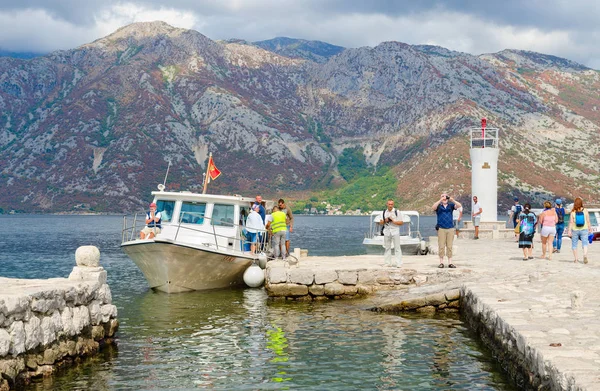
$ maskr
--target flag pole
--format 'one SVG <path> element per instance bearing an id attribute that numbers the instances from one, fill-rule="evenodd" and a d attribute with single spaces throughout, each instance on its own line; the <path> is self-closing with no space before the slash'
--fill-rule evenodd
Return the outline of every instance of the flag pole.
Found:
<path id="1" fill-rule="evenodd" d="M 210 164 L 212 157 L 212 151 L 209 155 L 204 181 L 203 193 L 201 194 L 206 194 L 208 183 L 210 180 L 209 170 L 210 168 Z"/>

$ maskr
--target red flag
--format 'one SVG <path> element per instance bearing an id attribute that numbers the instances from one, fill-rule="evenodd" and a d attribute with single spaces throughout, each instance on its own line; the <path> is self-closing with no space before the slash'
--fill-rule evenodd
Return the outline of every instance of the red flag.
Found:
<path id="1" fill-rule="evenodd" d="M 212 181 L 218 178 L 221 174 L 221 173 L 217 168 L 214 163 L 214 162 L 211 155 L 209 158 L 208 167 L 208 173 Z"/>

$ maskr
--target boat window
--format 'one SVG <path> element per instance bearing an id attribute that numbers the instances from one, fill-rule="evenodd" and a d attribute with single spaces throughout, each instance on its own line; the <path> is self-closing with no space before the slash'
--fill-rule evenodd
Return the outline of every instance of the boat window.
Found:
<path id="1" fill-rule="evenodd" d="M 182 223 L 197 224 L 203 224 L 206 208 L 206 203 L 200 202 L 183 202 L 181 209 L 180 220 Z"/>
<path id="2" fill-rule="evenodd" d="M 592 212 L 588 212 L 590 222 L 591 226 L 596 226 L 598 225 L 598 221 L 596 217 L 596 213 Z M 589 228 L 591 228 L 590 226 Z"/>
<path id="3" fill-rule="evenodd" d="M 212 216 L 211 220 L 211 224 L 217 226 L 234 226 L 234 205 L 214 204 Z"/>
<path id="4" fill-rule="evenodd" d="M 156 200 L 157 208 L 157 212 L 158 210 L 161 214 L 161 221 L 164 222 L 170 222 L 172 218 L 174 209 L 175 201 Z"/>

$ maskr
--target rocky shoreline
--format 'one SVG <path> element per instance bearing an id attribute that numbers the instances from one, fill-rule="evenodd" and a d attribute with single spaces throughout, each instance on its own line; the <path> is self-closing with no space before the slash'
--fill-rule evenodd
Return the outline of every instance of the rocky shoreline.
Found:
<path id="1" fill-rule="evenodd" d="M 110 287 L 106 284 L 107 273 L 99 264 L 100 253 L 96 247 L 84 246 L 76 250 L 76 265 L 67 279 L 63 278 L 55 278 L 44 280 L 35 279 L 31 280 L 0 278 L 0 391 L 10 390 L 28 384 L 35 378 L 51 375 L 59 368 L 78 362 L 84 357 L 96 354 L 104 347 L 115 343 L 114 337 L 118 328 L 117 309 L 112 303 Z"/>

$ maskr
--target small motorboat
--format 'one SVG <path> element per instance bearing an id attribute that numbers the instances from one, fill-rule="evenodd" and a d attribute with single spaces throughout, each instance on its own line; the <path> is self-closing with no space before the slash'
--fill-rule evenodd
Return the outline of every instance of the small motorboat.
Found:
<path id="1" fill-rule="evenodd" d="M 417 211 L 398 211 L 403 217 L 404 224 L 399 227 L 400 231 L 401 247 L 402 254 L 411 255 L 415 255 L 419 254 L 424 255 L 429 252 L 429 245 L 422 237 L 419 230 L 420 216 Z M 367 254 L 384 254 L 384 238 L 382 232 L 382 226 L 380 222 L 382 218 L 382 211 L 373 211 L 370 216 L 369 232 L 366 233 L 362 244 L 366 246 Z M 394 248 L 393 242 L 391 247 Z"/>
<path id="2" fill-rule="evenodd" d="M 138 234 L 145 224 L 145 213 L 132 216 L 130 220 L 124 216 L 121 248 L 141 270 L 152 289 L 171 293 L 222 288 L 244 284 L 244 273 L 260 256 L 250 252 L 249 244 L 244 239 L 244 222 L 255 199 L 238 195 L 231 196 L 193 193 L 188 191 L 174 192 L 164 191 L 164 185 L 160 184 L 159 191 L 152 192 L 158 210 L 161 214 L 161 232 L 152 239 L 139 239 Z M 273 207 L 273 201 L 264 201 L 266 208 Z"/>

